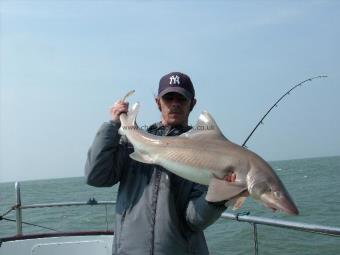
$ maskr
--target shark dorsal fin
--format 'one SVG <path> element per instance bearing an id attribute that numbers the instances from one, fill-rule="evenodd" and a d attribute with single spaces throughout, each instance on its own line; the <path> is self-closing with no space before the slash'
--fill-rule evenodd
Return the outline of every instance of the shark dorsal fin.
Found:
<path id="1" fill-rule="evenodd" d="M 220 130 L 216 122 L 212 116 L 206 111 L 203 111 L 199 116 L 198 120 L 195 126 L 189 131 L 181 135 L 181 136 L 194 139 L 219 139 L 223 138 L 226 139 Z"/>

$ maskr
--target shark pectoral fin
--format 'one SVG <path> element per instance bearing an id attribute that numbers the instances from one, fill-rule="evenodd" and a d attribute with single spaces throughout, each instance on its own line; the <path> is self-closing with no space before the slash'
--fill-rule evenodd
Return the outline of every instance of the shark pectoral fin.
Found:
<path id="1" fill-rule="evenodd" d="M 227 201 L 229 202 L 228 205 L 232 205 L 232 207 L 233 205 L 232 210 L 236 210 L 240 208 L 241 208 L 241 207 L 245 201 L 247 197 L 245 196 L 241 196 L 230 200 L 231 201 Z"/>
<path id="2" fill-rule="evenodd" d="M 219 179 L 213 177 L 210 180 L 207 194 L 206 196 L 206 200 L 212 202 L 217 202 L 230 199 L 241 193 L 241 192 L 245 190 L 246 189 L 242 186 L 241 186 Z"/>
<path id="3" fill-rule="evenodd" d="M 137 152 L 134 152 L 129 155 L 130 157 L 131 158 L 139 162 L 149 164 L 153 164 L 154 162 L 154 160 L 150 157 Z"/>

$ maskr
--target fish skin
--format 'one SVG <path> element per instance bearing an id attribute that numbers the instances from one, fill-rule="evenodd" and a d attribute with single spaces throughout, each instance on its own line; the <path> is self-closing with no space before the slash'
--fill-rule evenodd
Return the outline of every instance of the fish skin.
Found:
<path id="1" fill-rule="evenodd" d="M 228 200 L 247 190 L 251 197 L 268 207 L 274 210 L 280 210 L 289 214 L 296 215 L 299 213 L 297 208 L 289 194 L 281 181 L 269 164 L 259 156 L 253 152 L 228 140 L 223 135 L 212 116 L 207 112 L 202 112 L 195 127 L 189 131 L 179 136 L 171 137 L 164 137 L 152 135 L 138 128 L 136 122 L 136 118 L 139 108 L 138 102 L 126 113 L 120 115 L 121 126 L 118 133 L 125 135 L 134 147 L 134 152 L 129 156 L 137 161 L 149 164 L 157 164 L 182 177 L 191 181 L 205 185 L 209 185 L 206 198 L 210 202 Z M 240 199 L 228 202 L 239 208 L 245 199 L 242 196 Z M 236 174 L 236 180 L 233 182 L 226 182 L 226 177 L 232 173 Z"/>

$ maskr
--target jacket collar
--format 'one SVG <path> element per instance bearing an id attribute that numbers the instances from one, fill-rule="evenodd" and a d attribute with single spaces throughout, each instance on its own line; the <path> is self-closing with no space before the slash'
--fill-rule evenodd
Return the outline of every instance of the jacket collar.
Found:
<path id="1" fill-rule="evenodd" d="M 147 130 L 149 133 L 161 136 L 175 136 L 179 135 L 188 131 L 193 127 L 189 126 L 185 126 L 187 127 L 181 126 L 164 126 L 161 122 L 157 122 L 157 123 L 152 124 Z"/>

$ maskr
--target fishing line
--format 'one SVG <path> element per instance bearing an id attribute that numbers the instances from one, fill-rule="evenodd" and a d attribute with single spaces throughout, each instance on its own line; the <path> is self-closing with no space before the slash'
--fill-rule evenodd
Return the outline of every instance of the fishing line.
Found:
<path id="1" fill-rule="evenodd" d="M 11 207 L 9 210 L 8 208 L 8 212 L 7 210 L 4 214 L 0 215 L 0 220 L 2 220 L 4 216 L 8 215 L 11 211 L 13 211 L 15 206 Z"/>
<path id="2" fill-rule="evenodd" d="M 294 90 L 296 88 L 303 85 L 304 83 L 309 82 L 315 79 L 320 78 L 325 78 L 329 76 L 323 75 L 319 75 L 321 76 L 316 76 L 305 80 L 301 82 L 294 86 L 290 89 L 277 100 L 264 115 L 256 125 L 255 127 L 248 136 L 244 142 L 243 141 L 242 147 L 247 147 L 246 144 L 250 138 L 253 134 L 260 124 L 263 124 L 263 121 L 266 117 L 271 111 L 274 107 L 277 107 L 279 102 L 285 97 L 290 94 L 290 92 Z"/>
<path id="3" fill-rule="evenodd" d="M 13 206 L 4 213 L 1 215 L 0 216 L 0 221 L 3 220 L 5 220 L 11 222 L 15 222 L 17 221 L 12 219 L 6 218 L 4 217 L 10 213 L 11 212 L 15 210 L 13 209 L 17 206 Z M 58 232 L 58 230 L 46 227 L 40 225 L 27 222 L 22 221 L 22 223 L 28 225 L 38 227 L 45 229 L 46 229 Z"/>
<path id="4" fill-rule="evenodd" d="M 58 232 L 58 230 L 46 227 L 40 225 L 27 222 L 22 221 L 22 223 L 28 225 L 38 227 L 45 229 L 51 230 L 57 232 Z M 16 222 L 16 220 L 11 219 L 3 217 L 2 218 L 2 219 L 8 221 L 12 222 Z"/>

